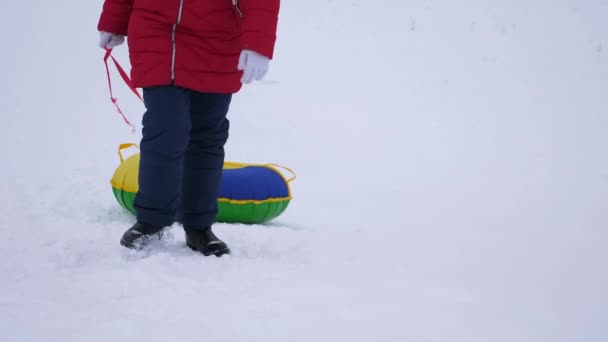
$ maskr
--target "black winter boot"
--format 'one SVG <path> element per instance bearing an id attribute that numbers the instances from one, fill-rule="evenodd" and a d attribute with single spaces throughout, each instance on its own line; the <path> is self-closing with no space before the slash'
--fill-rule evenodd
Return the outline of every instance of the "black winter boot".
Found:
<path id="1" fill-rule="evenodd" d="M 186 235 L 186 242 L 188 247 L 205 255 L 206 256 L 214 255 L 217 257 L 230 253 L 229 247 L 213 233 L 210 227 L 206 227 L 202 229 L 192 229 L 184 228 Z"/>
<path id="2" fill-rule="evenodd" d="M 151 239 L 155 238 L 159 239 L 162 237 L 163 229 L 165 227 L 157 226 L 141 222 L 137 222 L 129 229 L 124 233 L 121 239 L 120 244 L 125 247 L 137 250 L 141 249 L 148 244 Z"/>

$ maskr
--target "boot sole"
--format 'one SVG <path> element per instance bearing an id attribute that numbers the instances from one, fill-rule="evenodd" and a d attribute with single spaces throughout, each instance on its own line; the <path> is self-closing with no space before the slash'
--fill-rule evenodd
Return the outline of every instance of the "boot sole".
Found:
<path id="1" fill-rule="evenodd" d="M 187 246 L 194 251 L 198 252 L 204 255 L 205 256 L 209 256 L 214 255 L 217 257 L 221 257 L 221 256 L 226 254 L 230 254 L 230 249 L 227 247 L 224 249 L 218 251 L 210 252 L 204 252 L 192 245 L 188 243 L 187 242 Z"/>
<path id="2" fill-rule="evenodd" d="M 126 248 L 135 250 L 137 249 L 135 245 L 132 244 L 125 241 L 126 240 L 121 239 L 120 241 L 120 245 Z"/>
<path id="3" fill-rule="evenodd" d="M 151 235 L 143 235 L 138 239 L 137 239 L 135 243 L 127 241 L 122 238 L 121 237 L 120 244 L 120 245 L 126 248 L 134 250 L 142 250 L 145 246 L 149 244 L 151 240 L 155 239 L 162 240 L 162 238 L 164 233 L 162 230 L 161 232 L 155 233 Z"/>
<path id="4" fill-rule="evenodd" d="M 126 248 L 133 250 L 139 250 L 143 249 L 144 246 L 141 244 L 132 243 L 122 239 L 120 241 L 120 245 Z"/>

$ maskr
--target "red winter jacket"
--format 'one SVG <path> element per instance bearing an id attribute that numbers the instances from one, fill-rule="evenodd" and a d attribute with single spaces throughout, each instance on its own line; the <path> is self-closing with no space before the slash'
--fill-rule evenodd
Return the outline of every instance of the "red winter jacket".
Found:
<path id="1" fill-rule="evenodd" d="M 244 49 L 252 50 L 271 58 L 273 57 L 279 9 L 279 0 L 105 0 L 97 30 L 127 36 L 132 67 L 131 76 L 135 87 L 146 87 L 172 84 L 201 92 L 232 93 L 237 92 L 241 86 L 240 79 L 242 72 L 237 69 L 239 54 Z"/>

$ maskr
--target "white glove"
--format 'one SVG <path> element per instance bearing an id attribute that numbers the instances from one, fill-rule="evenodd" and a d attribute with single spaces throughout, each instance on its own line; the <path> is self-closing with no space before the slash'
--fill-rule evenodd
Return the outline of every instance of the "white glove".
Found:
<path id="1" fill-rule="evenodd" d="M 115 47 L 120 45 L 124 43 L 125 38 L 124 36 L 111 33 L 102 31 L 99 31 L 100 35 L 99 46 L 102 48 L 112 49 Z"/>
<path id="2" fill-rule="evenodd" d="M 241 83 L 248 84 L 255 80 L 260 80 L 265 76 L 269 69 L 269 58 L 251 50 L 243 50 L 240 56 L 238 66 L 238 70 L 243 70 L 243 75 L 241 79 Z"/>

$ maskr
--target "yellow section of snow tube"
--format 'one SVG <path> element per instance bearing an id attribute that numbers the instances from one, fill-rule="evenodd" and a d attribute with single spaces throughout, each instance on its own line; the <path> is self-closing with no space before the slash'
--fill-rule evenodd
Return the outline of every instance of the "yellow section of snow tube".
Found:
<path id="1" fill-rule="evenodd" d="M 253 164 L 233 162 L 224 162 L 224 169 L 218 202 L 219 210 L 217 218 L 217 222 L 248 223 L 246 224 L 262 223 L 274 219 L 284 212 L 292 198 L 291 190 L 288 184 L 295 179 L 295 174 L 291 169 L 274 164 Z M 121 206 L 135 215 L 135 210 L 133 206 L 135 197 L 138 191 L 138 179 L 140 155 L 136 153 L 127 159 L 123 159 L 122 150 L 131 147 L 137 147 L 137 144 L 120 144 L 119 151 L 120 163 L 111 180 L 112 189 L 115 197 Z M 284 170 L 291 174 L 291 178 L 286 178 L 279 170 Z"/>

